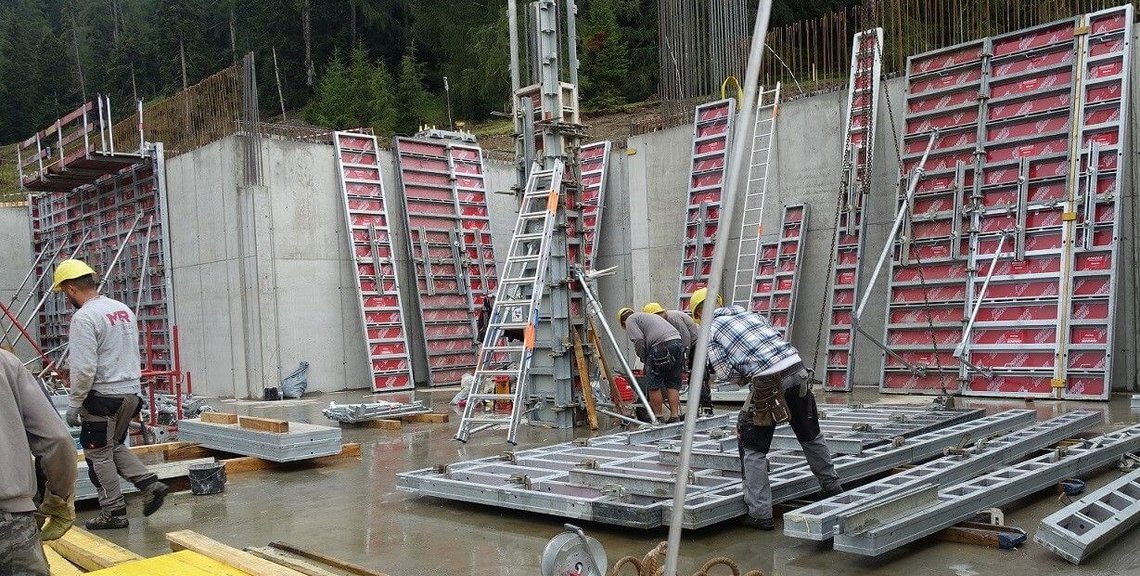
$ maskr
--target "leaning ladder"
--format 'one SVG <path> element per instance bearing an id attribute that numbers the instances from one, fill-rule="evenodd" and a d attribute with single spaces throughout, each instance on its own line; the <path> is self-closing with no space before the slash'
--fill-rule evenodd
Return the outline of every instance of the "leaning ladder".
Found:
<path id="1" fill-rule="evenodd" d="M 733 304 L 750 308 L 754 287 L 754 280 L 758 262 L 766 191 L 772 150 L 775 143 L 775 127 L 780 95 L 780 82 L 772 90 L 766 91 L 761 87 L 757 103 L 747 184 L 732 300 Z"/>
<path id="2" fill-rule="evenodd" d="M 456 436 L 457 440 L 466 442 L 471 434 L 501 425 L 508 425 L 507 441 L 515 445 L 517 432 L 529 386 L 529 370 L 534 351 L 536 327 L 544 288 L 553 231 L 560 199 L 565 167 L 561 160 L 554 160 L 550 169 L 532 169 L 523 193 L 522 202 L 499 282 L 494 303 L 480 352 L 472 386 Z M 513 393 L 482 392 L 485 381 L 507 376 L 515 381 Z M 478 412 L 478 408 L 487 402 L 512 401 L 509 416 Z M 507 339 L 507 331 L 523 330 L 522 344 L 511 344 Z"/>

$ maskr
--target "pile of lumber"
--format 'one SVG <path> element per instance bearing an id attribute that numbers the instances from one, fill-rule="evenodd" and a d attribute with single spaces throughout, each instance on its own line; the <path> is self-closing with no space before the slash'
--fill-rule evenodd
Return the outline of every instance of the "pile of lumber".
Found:
<path id="1" fill-rule="evenodd" d="M 286 544 L 275 542 L 266 547 L 239 550 L 190 530 L 186 530 L 165 534 L 173 552 L 150 558 L 144 558 L 119 546 L 79 528 L 74 528 L 58 541 L 49 542 L 45 549 L 49 559 L 52 576 L 71 576 L 81 574 L 96 576 L 387 576 L 382 573 L 328 556 Z"/>
<path id="2" fill-rule="evenodd" d="M 445 413 L 436 413 L 424 413 L 394 416 L 392 417 L 380 418 L 349 423 L 341 423 L 341 426 L 351 426 L 363 428 L 397 431 L 401 430 L 404 424 L 425 423 L 445 423 L 449 422 L 449 415 Z"/>

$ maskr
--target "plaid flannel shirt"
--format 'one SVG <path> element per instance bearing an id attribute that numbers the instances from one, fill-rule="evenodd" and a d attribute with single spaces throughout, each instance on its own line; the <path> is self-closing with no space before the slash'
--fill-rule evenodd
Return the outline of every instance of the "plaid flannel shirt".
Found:
<path id="1" fill-rule="evenodd" d="M 798 355 L 798 351 L 780 335 L 776 328 L 763 315 L 749 311 L 740 306 L 718 308 L 714 311 L 708 353 L 708 362 L 721 379 L 749 378 L 762 374 L 777 363 Z"/>

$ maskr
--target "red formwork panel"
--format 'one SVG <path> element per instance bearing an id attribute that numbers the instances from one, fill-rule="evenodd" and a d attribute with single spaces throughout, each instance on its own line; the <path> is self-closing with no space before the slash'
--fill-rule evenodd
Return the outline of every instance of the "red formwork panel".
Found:
<path id="1" fill-rule="evenodd" d="M 336 132 L 334 138 L 339 176 L 344 203 L 347 239 L 354 262 L 354 276 L 357 283 L 364 340 L 369 365 L 370 385 L 375 392 L 411 389 L 414 385 L 407 333 L 401 303 L 399 270 L 395 264 L 388 208 L 391 204 L 384 189 L 376 139 L 374 135 L 351 132 Z"/>
<path id="2" fill-rule="evenodd" d="M 957 370 L 955 388 L 968 395 L 1028 397 L 1107 398 L 1111 359 L 1120 188 L 1132 23 L 1132 7 L 1128 5 L 917 56 L 908 60 L 905 168 L 914 167 L 929 130 L 941 130 L 911 210 L 907 232 L 893 263 L 886 341 L 900 346 L 898 355 L 925 368 L 914 372 L 897 358 L 884 358 L 883 391 L 941 391 L 946 375 L 915 359 L 950 362 Z M 949 342 L 951 325 L 967 320 L 976 306 L 977 316 L 970 332 L 962 341 L 963 363 L 943 354 L 942 340 Z M 928 282 L 915 289 L 915 272 L 904 273 L 908 259 L 916 260 Z M 911 329 L 925 323 L 931 344 L 922 349 Z M 981 97 L 971 106 L 969 92 Z"/>
<path id="3" fill-rule="evenodd" d="M 679 310 L 689 310 L 689 295 L 695 290 L 708 284 L 716 235 L 720 225 L 720 205 L 726 174 L 727 155 L 736 111 L 734 99 L 724 99 L 699 106 L 695 109 L 690 176 L 688 190 L 688 200 L 680 266 L 679 299 Z"/>
<path id="4" fill-rule="evenodd" d="M 42 193 L 30 199 L 29 208 L 31 219 L 33 248 L 37 253 L 47 246 L 51 255 L 59 248 L 60 260 L 73 254 L 90 265 L 104 282 L 102 293 L 136 309 L 140 334 L 150 333 L 152 366 L 159 371 L 172 368 L 171 331 L 172 302 L 168 291 L 170 271 L 164 215 L 165 191 L 161 189 L 163 179 L 155 176 L 162 171 L 163 159 L 159 150 L 153 150 L 150 161 L 136 165 L 73 190 Z M 49 294 L 37 317 L 41 349 L 61 351 L 66 343 L 72 308 L 61 296 Z M 43 283 L 39 288 L 41 295 L 50 291 L 52 269 L 57 262 L 40 262 L 35 271 L 35 275 L 45 274 Z M 140 351 L 146 356 L 146 338 L 140 338 Z M 122 245 L 122 254 L 112 270 L 110 266 Z M 31 310 L 35 302 L 26 307 Z"/>
<path id="5" fill-rule="evenodd" d="M 581 195 L 580 215 L 582 226 L 582 260 L 584 268 L 588 270 L 593 269 L 596 250 L 599 241 L 600 229 L 607 179 L 607 171 L 612 143 L 608 141 L 601 141 L 585 145 L 580 149 Z"/>
<path id="6" fill-rule="evenodd" d="M 497 276 L 490 231 L 482 153 L 478 144 L 446 138 L 423 137 L 411 138 L 395 138 L 394 147 L 407 227 L 407 241 L 415 273 L 415 293 L 421 312 L 420 332 L 427 355 L 429 368 L 428 383 L 433 386 L 460 384 L 463 374 L 474 372 L 477 362 L 478 336 L 477 315 L 487 295 L 495 292 Z"/>
<path id="7" fill-rule="evenodd" d="M 757 268 L 753 284 L 752 309 L 766 315 L 772 323 L 786 338 L 790 338 L 791 329 L 794 324 L 795 305 L 798 292 L 798 273 L 802 260 L 804 235 L 808 225 L 808 206 L 803 204 L 785 206 L 782 215 L 780 236 L 776 242 L 760 244 Z"/>
<path id="8" fill-rule="evenodd" d="M 826 344 L 826 367 L 821 379 L 825 390 L 848 391 L 853 387 L 856 337 L 852 316 L 859 287 L 859 267 L 864 243 L 863 230 L 864 209 L 871 187 L 873 148 L 879 96 L 882 47 L 882 29 L 872 29 L 855 34 L 852 43 L 851 71 L 848 90 L 843 158 L 844 170 L 840 220 L 834 236 L 834 260 L 836 264 L 830 280 L 828 334 Z"/>

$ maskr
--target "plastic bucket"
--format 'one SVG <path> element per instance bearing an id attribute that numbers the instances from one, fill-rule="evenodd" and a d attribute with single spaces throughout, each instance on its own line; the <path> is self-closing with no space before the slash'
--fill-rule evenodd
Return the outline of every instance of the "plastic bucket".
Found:
<path id="1" fill-rule="evenodd" d="M 221 493 L 224 489 L 226 478 L 225 465 L 221 462 L 189 465 L 188 471 L 191 493 L 197 495 L 205 495 Z"/>

